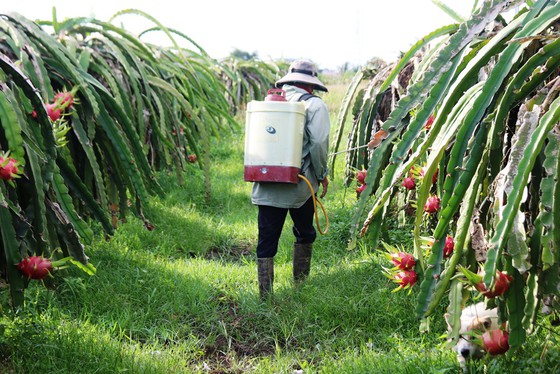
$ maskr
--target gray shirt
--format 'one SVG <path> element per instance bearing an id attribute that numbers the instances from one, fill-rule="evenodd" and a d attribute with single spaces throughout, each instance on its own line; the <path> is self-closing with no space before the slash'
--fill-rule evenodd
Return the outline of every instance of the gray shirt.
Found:
<path id="1" fill-rule="evenodd" d="M 320 183 L 328 174 L 328 152 L 330 125 L 329 113 L 326 104 L 319 97 L 313 97 L 303 102 L 306 108 L 306 119 L 303 138 L 301 174 L 307 178 L 311 184 L 316 194 Z M 254 182 L 251 198 L 252 203 L 256 205 L 264 205 L 282 208 L 300 208 L 311 196 L 311 191 L 305 180 L 300 180 L 299 184 L 284 183 Z M 296 101 L 308 91 L 289 85 L 285 85 L 281 88 L 286 92 L 287 101 Z"/>

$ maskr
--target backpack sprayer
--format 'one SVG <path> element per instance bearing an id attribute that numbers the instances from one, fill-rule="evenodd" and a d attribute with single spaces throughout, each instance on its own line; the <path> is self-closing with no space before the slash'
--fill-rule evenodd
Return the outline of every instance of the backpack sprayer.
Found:
<path id="1" fill-rule="evenodd" d="M 302 150 L 306 111 L 305 106 L 301 101 L 291 102 L 286 100 L 284 91 L 280 89 L 270 89 L 264 101 L 252 101 L 248 103 L 246 114 L 244 169 L 244 180 L 251 182 L 269 182 L 298 184 L 300 179 L 304 180 L 310 188 L 314 206 L 315 217 L 318 229 L 321 234 L 327 234 L 329 222 L 325 209 L 320 201 L 316 197 L 311 182 L 300 173 L 301 167 Z M 317 202 L 321 207 L 326 219 L 327 227 L 323 232 L 319 225 L 317 210 Z"/>

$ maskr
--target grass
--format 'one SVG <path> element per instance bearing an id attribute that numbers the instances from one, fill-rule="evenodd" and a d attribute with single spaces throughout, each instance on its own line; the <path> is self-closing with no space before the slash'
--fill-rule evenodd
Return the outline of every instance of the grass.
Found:
<path id="1" fill-rule="evenodd" d="M 92 277 L 72 268 L 58 271 L 44 283 L 32 282 L 26 293 L 26 309 L 14 316 L 7 304 L 7 289 L 1 291 L 3 310 L 1 319 L 0 358 L 1 372 L 11 373 L 299 373 L 455 373 L 459 370 L 453 353 L 442 345 L 444 305 L 431 321 L 431 332 L 419 333 L 419 322 L 414 316 L 415 293 L 391 292 L 396 286 L 381 273 L 387 261 L 364 238 L 356 250 L 349 252 L 345 246 L 355 198 L 353 187 L 345 189 L 338 177 L 332 181 L 324 203 L 330 219 L 330 233 L 319 237 L 314 247 L 311 278 L 298 288 L 291 280 L 291 249 L 293 239 L 288 218 L 276 260 L 274 296 L 270 302 L 261 303 L 258 298 L 255 247 L 257 232 L 255 207 L 250 204 L 250 184 L 243 181 L 243 136 L 238 132 L 221 140 L 213 149 L 213 187 L 211 201 L 206 205 L 201 173 L 193 166 L 188 170 L 184 187 L 178 184 L 175 175 L 160 174 L 159 179 L 166 192 L 165 198 L 153 197 L 144 211 L 156 228 L 149 232 L 142 221 L 131 215 L 108 241 L 96 225 L 96 242 L 86 250 L 98 272 Z M 470 367 L 470 372 L 552 372 L 560 370 L 560 355 L 557 332 L 544 319 L 538 330 L 521 350 L 495 359 L 486 359 Z M 384 235 L 393 242 L 410 243 L 408 228 L 393 226 Z M 327 96 L 334 119 L 336 113 L 335 104 L 341 97 L 340 89 Z"/>

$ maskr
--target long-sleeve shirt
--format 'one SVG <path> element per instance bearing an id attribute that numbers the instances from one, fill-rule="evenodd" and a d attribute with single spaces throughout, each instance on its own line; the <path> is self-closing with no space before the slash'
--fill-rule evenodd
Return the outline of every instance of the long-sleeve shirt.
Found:
<path id="1" fill-rule="evenodd" d="M 313 97 L 303 102 L 306 108 L 306 118 L 303 137 L 301 174 L 307 178 L 314 189 L 314 193 L 318 192 L 319 183 L 328 175 L 328 154 L 330 123 L 328 109 L 323 100 L 317 97 Z M 298 184 L 285 183 L 255 182 L 253 186 L 251 198 L 252 203 L 256 205 L 264 205 L 285 208 L 300 208 L 311 196 L 311 191 L 305 181 L 301 180 Z M 285 84 L 282 88 L 286 93 L 287 101 L 298 101 L 301 96 L 307 92 L 300 88 Z"/>

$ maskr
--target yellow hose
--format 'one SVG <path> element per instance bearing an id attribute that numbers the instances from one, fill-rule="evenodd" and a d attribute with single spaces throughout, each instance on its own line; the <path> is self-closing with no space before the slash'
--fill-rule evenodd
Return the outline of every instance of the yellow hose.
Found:
<path id="1" fill-rule="evenodd" d="M 321 201 L 316 198 L 314 190 L 311 184 L 307 178 L 300 174 L 298 174 L 298 177 L 302 179 L 306 182 L 310 189 L 312 194 L 316 224 L 317 228 L 320 233 L 320 234 L 324 235 L 328 232 L 329 226 L 329 221 L 327 213 Z M 326 220 L 326 229 L 323 231 L 320 226 L 319 221 L 317 209 L 317 203 L 319 204 L 322 210 Z"/>

